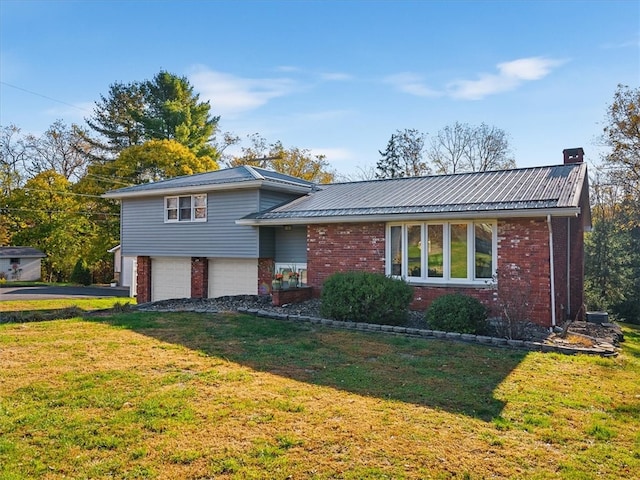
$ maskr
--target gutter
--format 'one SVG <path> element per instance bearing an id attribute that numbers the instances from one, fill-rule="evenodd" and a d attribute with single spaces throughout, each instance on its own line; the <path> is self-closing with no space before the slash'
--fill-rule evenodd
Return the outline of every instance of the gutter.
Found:
<path id="1" fill-rule="evenodd" d="M 556 320 L 555 297 L 555 281 L 554 258 L 553 239 L 553 235 L 551 219 L 551 215 L 549 213 L 547 216 L 547 220 L 549 232 L 549 239 L 550 261 L 550 285 L 551 307 L 551 318 L 552 328 L 556 326 Z"/>
<path id="2" fill-rule="evenodd" d="M 479 210 L 457 212 L 447 211 L 442 212 L 400 213 L 377 214 L 323 215 L 316 216 L 305 214 L 307 212 L 292 212 L 292 217 L 266 218 L 241 218 L 234 222 L 239 225 L 263 226 L 302 225 L 316 224 L 347 223 L 394 222 L 401 222 L 414 220 L 423 221 L 442 219 L 452 220 L 459 219 L 478 219 L 517 218 L 538 218 L 552 215 L 562 217 L 577 217 L 580 212 L 580 207 L 567 207 L 565 208 L 545 209 L 493 210 L 477 211 Z"/>
<path id="3" fill-rule="evenodd" d="M 210 192 L 247 189 L 263 189 L 282 191 L 293 193 L 307 194 L 312 190 L 311 186 L 296 185 L 288 184 L 280 184 L 264 180 L 250 180 L 252 181 L 232 182 L 220 184 L 211 184 L 180 186 L 153 189 L 153 188 L 123 192 L 115 190 L 101 195 L 102 198 L 111 199 L 154 197 L 170 195 L 181 195 L 195 193 L 206 193 Z"/>

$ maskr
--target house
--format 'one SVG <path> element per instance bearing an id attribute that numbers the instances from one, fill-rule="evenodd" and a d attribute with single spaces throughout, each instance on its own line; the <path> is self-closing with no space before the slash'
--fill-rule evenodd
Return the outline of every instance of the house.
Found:
<path id="1" fill-rule="evenodd" d="M 564 164 L 498 171 L 316 185 L 296 178 L 253 167 L 244 166 L 115 190 L 104 196 L 122 201 L 121 242 L 124 255 L 137 257 L 138 302 L 184 297 L 201 298 L 235 294 L 269 294 L 273 271 L 297 270 L 303 274 L 304 281 L 318 297 L 325 279 L 336 271 L 364 270 L 402 277 L 415 288 L 412 308 L 425 309 L 433 299 L 446 293 L 459 292 L 477 297 L 490 308 L 496 308 L 501 298 L 526 294 L 522 301 L 527 303 L 533 321 L 548 327 L 583 313 L 584 231 L 591 227 L 587 171 L 582 149 L 564 150 Z"/>
<path id="2" fill-rule="evenodd" d="M 44 253 L 37 249 L 31 247 L 17 246 L 9 246 L 5 247 L 0 247 L 0 278 L 9 281 L 37 281 L 41 279 L 41 259 L 47 257 Z"/>
<path id="3" fill-rule="evenodd" d="M 108 250 L 108 253 L 112 253 L 114 256 L 114 273 L 113 280 L 119 285 L 125 287 L 129 287 L 132 296 L 135 296 L 136 288 L 135 282 L 136 278 L 134 274 L 135 268 L 136 257 L 127 256 L 123 256 L 121 252 L 121 245 L 118 245 Z"/>

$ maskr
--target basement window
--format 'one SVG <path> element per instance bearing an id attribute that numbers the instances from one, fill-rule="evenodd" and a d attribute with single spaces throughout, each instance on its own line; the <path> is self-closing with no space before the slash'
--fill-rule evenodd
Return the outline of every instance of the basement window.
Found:
<path id="1" fill-rule="evenodd" d="M 205 222 L 207 218 L 207 194 L 198 194 L 194 195 L 165 197 L 165 222 Z"/>
<path id="2" fill-rule="evenodd" d="M 386 275 L 403 278 L 410 283 L 480 283 L 484 284 L 491 279 L 497 267 L 497 223 L 492 220 L 474 221 L 414 222 L 387 225 Z"/>

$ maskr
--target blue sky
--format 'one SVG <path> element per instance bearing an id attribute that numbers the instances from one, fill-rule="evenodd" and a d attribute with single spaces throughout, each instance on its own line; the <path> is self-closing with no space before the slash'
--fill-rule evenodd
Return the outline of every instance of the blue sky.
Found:
<path id="1" fill-rule="evenodd" d="M 150 79 L 162 69 L 188 78 L 201 99 L 210 100 L 212 114 L 221 116 L 220 131 L 230 131 L 242 137 L 257 132 L 271 142 L 279 140 L 287 147 L 294 146 L 325 154 L 333 169 L 347 175 L 374 165 L 393 132 L 411 127 L 431 135 L 455 121 L 477 125 L 483 122 L 507 131 L 518 167 L 562 163 L 562 149 L 583 146 L 588 161 L 595 163 L 603 150 L 596 142 L 618 83 L 640 87 L 640 2 L 634 1 L 317 1 L 28 1 L 0 0 L 0 126 L 14 124 L 27 133 L 41 133 L 57 119 L 79 124 L 90 115 L 93 105 L 112 83 Z"/>

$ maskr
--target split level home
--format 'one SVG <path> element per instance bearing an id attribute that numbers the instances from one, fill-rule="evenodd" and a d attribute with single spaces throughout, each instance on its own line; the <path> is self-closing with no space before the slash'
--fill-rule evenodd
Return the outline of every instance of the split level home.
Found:
<path id="1" fill-rule="evenodd" d="M 274 273 L 298 272 L 301 286 L 319 297 L 323 283 L 333 272 L 369 271 L 405 279 L 415 291 L 411 308 L 425 310 L 436 296 L 456 292 L 476 297 L 495 311 L 505 299 L 517 299 L 526 304 L 531 320 L 549 327 L 583 314 L 584 231 L 591 227 L 587 171 L 582 148 L 564 150 L 563 164 L 496 171 L 364 181 L 319 185 L 298 178 L 250 166 L 242 166 L 113 190 L 103 196 L 121 201 L 121 253 L 132 264 L 132 292 L 140 303 L 172 298 L 207 298 L 243 294 L 270 295 Z"/>

